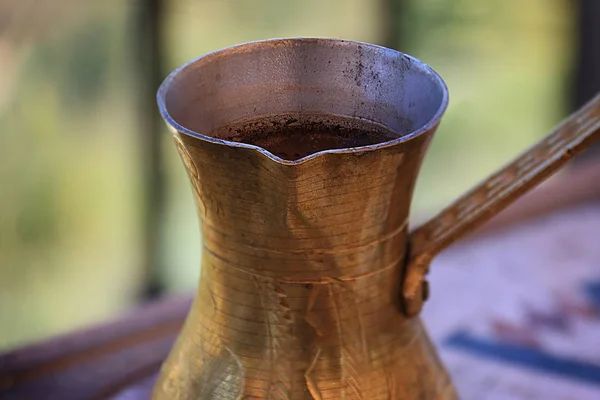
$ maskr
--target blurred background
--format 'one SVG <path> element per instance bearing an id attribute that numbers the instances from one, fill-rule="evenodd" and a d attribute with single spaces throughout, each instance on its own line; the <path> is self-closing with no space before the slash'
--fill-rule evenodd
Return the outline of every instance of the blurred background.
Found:
<path id="1" fill-rule="evenodd" d="M 0 0 L 0 352 L 113 317 L 151 299 L 194 289 L 199 275 L 200 237 L 189 183 L 170 138 L 158 117 L 154 95 L 161 80 L 177 66 L 204 53 L 242 42 L 284 36 L 327 36 L 377 43 L 412 54 L 434 67 L 447 80 L 452 102 L 427 158 L 417 188 L 413 211 L 418 218 L 432 213 L 523 150 L 598 90 L 600 0 L 247 0 Z"/>

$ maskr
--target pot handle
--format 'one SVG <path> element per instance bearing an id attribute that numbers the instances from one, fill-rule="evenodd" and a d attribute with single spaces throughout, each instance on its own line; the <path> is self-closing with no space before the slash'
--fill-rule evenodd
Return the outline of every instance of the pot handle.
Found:
<path id="1" fill-rule="evenodd" d="M 402 284 L 402 301 L 405 314 L 410 317 L 419 313 L 428 295 L 429 290 L 425 276 L 428 272 L 430 263 L 434 256 L 499 213 L 515 200 L 540 183 L 567 163 L 575 156 L 600 139 L 600 93 L 584 106 L 571 115 L 544 138 L 506 166 L 489 177 L 424 224 L 411 232 L 409 240 L 409 255 Z"/>

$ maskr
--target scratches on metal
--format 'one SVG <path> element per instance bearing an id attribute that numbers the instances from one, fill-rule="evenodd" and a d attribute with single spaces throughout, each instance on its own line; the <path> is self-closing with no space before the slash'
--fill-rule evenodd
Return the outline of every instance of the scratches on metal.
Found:
<path id="1" fill-rule="evenodd" d="M 352 284 L 351 282 L 329 284 L 329 288 L 335 313 L 336 313 L 338 337 L 340 345 L 340 363 L 343 384 L 342 395 L 342 399 L 363 400 L 364 393 L 361 376 L 366 372 L 364 368 L 368 363 L 367 356 L 366 339 L 364 329 L 355 295 L 351 289 L 346 286 Z"/>
<path id="2" fill-rule="evenodd" d="M 254 276 L 254 278 L 263 308 L 269 349 L 268 386 L 266 399 L 279 400 L 289 400 L 294 390 L 293 386 L 294 374 L 292 367 L 292 359 L 290 355 L 297 346 L 293 332 L 294 320 L 287 298 L 286 292 L 280 283 L 273 279 Z"/>

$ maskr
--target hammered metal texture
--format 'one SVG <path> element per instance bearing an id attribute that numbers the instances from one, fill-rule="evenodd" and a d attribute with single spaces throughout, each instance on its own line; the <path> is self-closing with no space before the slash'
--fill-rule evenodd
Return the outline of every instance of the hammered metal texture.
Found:
<path id="1" fill-rule="evenodd" d="M 326 154 L 297 165 L 280 164 L 251 149 L 230 148 L 177 134 L 175 139 L 195 189 L 203 236 L 202 276 L 196 299 L 181 335 L 165 366 L 154 397 L 162 399 L 454 399 L 451 386 L 419 319 L 406 319 L 400 311 L 400 276 L 406 247 L 408 207 L 417 171 L 430 136 L 423 135 L 403 145 L 359 154 Z"/>

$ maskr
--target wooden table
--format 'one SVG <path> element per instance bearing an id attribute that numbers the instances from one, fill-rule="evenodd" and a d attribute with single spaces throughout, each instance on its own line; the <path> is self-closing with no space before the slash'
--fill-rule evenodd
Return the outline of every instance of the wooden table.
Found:
<path id="1" fill-rule="evenodd" d="M 572 168 L 525 197 L 467 241 L 443 253 L 432 265 L 432 296 L 423 313 L 424 320 L 463 398 L 467 400 L 509 399 L 584 400 L 600 399 L 600 163 L 594 163 Z M 191 296 L 149 304 L 116 321 L 31 346 L 0 356 L 0 399 L 148 399 L 156 375 L 175 338 L 190 305 Z"/>

